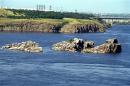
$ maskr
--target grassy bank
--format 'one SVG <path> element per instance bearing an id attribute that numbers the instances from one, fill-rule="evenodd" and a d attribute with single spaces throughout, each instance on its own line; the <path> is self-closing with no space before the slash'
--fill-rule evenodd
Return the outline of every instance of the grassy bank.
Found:
<path id="1" fill-rule="evenodd" d="M 4 18 L 0 18 L 0 29 L 1 33 L 2 31 L 19 32 L 55 32 L 72 33 L 79 33 L 96 32 L 104 32 L 105 30 L 105 29 L 101 23 L 98 23 L 100 22 L 96 20 L 82 19 L 67 18 L 59 19 L 38 19 L 40 18 L 36 19 L 16 19 Z"/>
<path id="2" fill-rule="evenodd" d="M 61 29 L 62 24 L 62 20 L 54 19 L 13 19 L 5 18 L 1 18 L 0 21 L 0 31 L 8 32 L 6 31 L 13 32 L 59 32 L 60 27 Z"/>
<path id="3" fill-rule="evenodd" d="M 74 13 L 66 12 L 62 12 L 44 11 L 30 10 L 26 10 L 8 9 L 0 9 L 0 31 L 2 32 L 6 31 L 13 32 L 55 32 L 60 33 L 58 32 L 69 33 L 79 33 L 96 32 L 104 32 L 105 30 L 104 26 L 97 20 L 88 19 L 94 16 L 91 14 Z"/>

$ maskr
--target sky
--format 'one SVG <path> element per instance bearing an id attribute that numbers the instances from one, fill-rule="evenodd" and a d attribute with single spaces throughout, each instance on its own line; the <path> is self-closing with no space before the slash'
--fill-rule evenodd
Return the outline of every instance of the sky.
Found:
<path id="1" fill-rule="evenodd" d="M 27 9 L 36 9 L 36 5 L 38 4 L 47 6 L 46 7 L 46 9 L 49 9 L 49 5 L 52 5 L 52 9 L 58 11 L 69 11 L 74 12 L 76 10 L 79 12 L 83 12 L 88 13 L 86 12 L 93 13 L 130 13 L 130 0 L 3 0 L 3 3 L 2 0 L 1 1 L 1 3 L 2 3 L 4 7 L 22 9 L 20 8 Z"/>

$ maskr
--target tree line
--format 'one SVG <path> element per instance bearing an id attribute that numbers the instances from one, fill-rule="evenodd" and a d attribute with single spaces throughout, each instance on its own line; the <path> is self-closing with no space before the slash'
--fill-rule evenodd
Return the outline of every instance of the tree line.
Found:
<path id="1" fill-rule="evenodd" d="M 16 9 L 6 9 L 10 11 L 12 11 L 14 14 L 18 15 L 18 14 L 21 16 L 8 16 L 8 18 L 48 18 L 55 19 L 70 18 L 85 19 L 90 19 L 88 18 L 94 17 L 94 15 L 90 13 L 86 14 L 88 13 L 79 13 L 75 12 L 77 13 L 71 12 L 59 12 L 49 11 L 45 11 L 31 10 Z"/>

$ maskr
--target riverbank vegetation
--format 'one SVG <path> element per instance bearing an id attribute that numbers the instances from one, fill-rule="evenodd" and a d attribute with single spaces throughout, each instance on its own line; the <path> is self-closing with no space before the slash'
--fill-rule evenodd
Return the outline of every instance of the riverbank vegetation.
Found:
<path id="1" fill-rule="evenodd" d="M 88 13 L 83 13 L 69 12 L 61 12 L 49 11 L 45 11 L 31 10 L 17 9 L 0 9 L 0 17 L 13 18 L 17 18 L 15 19 L 19 18 L 21 19 L 25 18 L 23 19 L 27 18 L 25 19 L 34 18 L 46 18 L 57 19 L 68 18 L 72 18 L 85 19 L 89 19 L 90 17 L 94 17 L 94 15 L 90 13 L 86 14 Z"/>
<path id="2" fill-rule="evenodd" d="M 105 30 L 105 29 L 102 24 L 98 22 L 98 20 L 81 19 L 66 18 L 62 19 L 16 19 L 4 18 L 0 18 L 0 31 L 4 31 L 21 32 L 55 32 L 72 33 L 79 33 L 96 32 L 104 32 Z"/>
<path id="3" fill-rule="evenodd" d="M 104 32 L 105 30 L 105 28 L 103 24 L 97 19 L 92 19 L 90 18 L 94 16 L 91 14 L 72 13 L 66 12 L 67 13 L 62 12 L 44 11 L 29 10 L 25 10 L 7 9 L 0 9 L 0 31 L 4 31 L 19 32 L 55 32 L 60 33 L 58 32 L 69 33 L 79 33 L 96 32 Z"/>

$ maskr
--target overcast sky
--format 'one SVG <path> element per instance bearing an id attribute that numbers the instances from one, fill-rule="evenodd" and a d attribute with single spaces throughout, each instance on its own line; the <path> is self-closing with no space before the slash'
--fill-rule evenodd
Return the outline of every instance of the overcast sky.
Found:
<path id="1" fill-rule="evenodd" d="M 60 11 L 58 10 L 69 11 L 74 11 L 76 8 L 78 12 L 86 12 L 101 13 L 130 13 L 130 0 L 2 0 L 5 2 L 3 3 L 5 7 L 14 8 L 23 8 L 36 9 L 36 5 L 39 4 L 43 5 L 45 4 L 47 9 L 48 7 L 49 9 L 49 5 L 52 5 L 53 10 L 57 10 Z"/>

